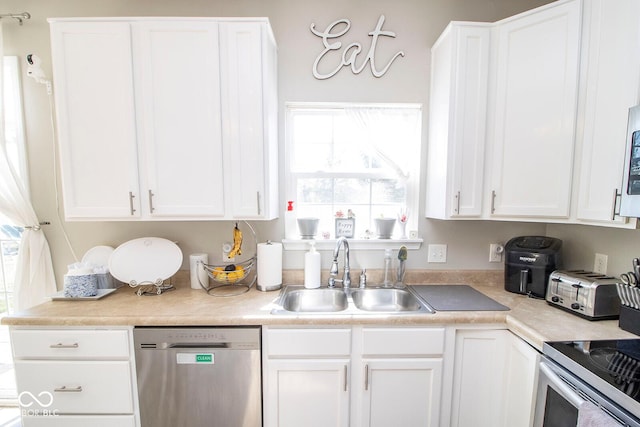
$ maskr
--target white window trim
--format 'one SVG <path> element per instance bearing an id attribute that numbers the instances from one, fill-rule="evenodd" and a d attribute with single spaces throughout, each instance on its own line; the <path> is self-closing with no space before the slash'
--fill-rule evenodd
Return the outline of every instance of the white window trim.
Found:
<path id="1" fill-rule="evenodd" d="M 285 200 L 296 200 L 296 194 L 294 174 L 289 171 L 291 159 L 291 133 L 289 129 L 289 116 L 291 109 L 299 108 L 330 109 L 350 107 L 358 107 L 379 108 L 384 107 L 422 109 L 422 105 L 418 103 L 361 103 L 339 102 L 285 102 L 285 163 L 287 170 L 285 174 Z M 397 249 L 404 245 L 410 250 L 419 250 L 423 242 L 421 237 L 405 239 L 362 239 L 350 238 L 349 242 L 352 249 L 366 250 Z M 419 207 L 419 176 L 407 185 L 407 200 L 413 201 L 407 207 L 411 213 L 407 233 L 414 230 L 418 230 L 419 219 L 418 215 Z M 309 250 L 309 240 L 284 238 L 282 241 L 284 250 L 305 251 Z M 333 250 L 337 239 L 315 239 L 315 246 L 317 250 Z M 285 220 L 285 234 L 287 224 Z"/>

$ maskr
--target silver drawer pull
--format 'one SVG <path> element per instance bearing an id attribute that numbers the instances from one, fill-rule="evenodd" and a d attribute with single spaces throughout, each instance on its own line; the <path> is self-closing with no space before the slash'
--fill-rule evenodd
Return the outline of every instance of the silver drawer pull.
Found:
<path id="1" fill-rule="evenodd" d="M 83 391 L 82 386 L 79 386 L 67 388 L 67 386 L 61 386 L 63 387 L 56 388 L 55 387 L 54 392 L 81 392 Z"/>
<path id="2" fill-rule="evenodd" d="M 50 348 L 54 348 L 58 349 L 63 348 L 78 348 L 80 344 L 76 343 L 70 344 L 56 343 L 58 344 L 54 344 L 50 345 Z"/>

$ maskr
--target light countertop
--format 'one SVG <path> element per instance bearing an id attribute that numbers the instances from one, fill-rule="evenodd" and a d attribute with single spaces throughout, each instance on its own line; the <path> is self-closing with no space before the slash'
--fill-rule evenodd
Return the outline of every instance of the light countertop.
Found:
<path id="1" fill-rule="evenodd" d="M 160 295 L 137 296 L 134 289 L 127 286 L 122 287 L 112 294 L 98 300 L 66 301 L 51 301 L 2 319 L 2 324 L 26 326 L 159 326 L 280 325 L 284 326 L 307 325 L 383 325 L 392 326 L 465 324 L 488 325 L 505 325 L 510 330 L 541 351 L 543 341 L 637 338 L 637 336 L 620 329 L 616 320 L 589 321 L 549 305 L 546 301 L 504 291 L 501 272 L 472 271 L 450 272 L 419 271 L 407 273 L 408 284 L 462 283 L 467 284 L 511 309 L 510 311 L 453 311 L 430 314 L 391 315 L 369 314 L 364 315 L 316 314 L 278 316 L 270 314 L 279 292 L 261 292 L 254 288 L 244 294 L 231 297 L 214 297 L 201 290 L 191 289 L 188 284 L 188 272 L 179 272 L 176 276 L 176 289 Z M 284 274 L 285 283 L 301 283 L 299 271 Z"/>

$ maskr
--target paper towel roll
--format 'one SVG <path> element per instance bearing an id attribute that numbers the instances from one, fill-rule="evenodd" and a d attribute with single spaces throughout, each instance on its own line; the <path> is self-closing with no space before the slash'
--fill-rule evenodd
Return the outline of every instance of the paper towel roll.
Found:
<path id="1" fill-rule="evenodd" d="M 282 243 L 269 242 L 257 244 L 257 288 L 262 291 L 268 291 L 280 289 L 282 285 Z"/>
<path id="2" fill-rule="evenodd" d="M 208 287 L 208 277 L 207 273 L 200 263 L 208 264 L 208 255 L 205 253 L 199 253 L 195 254 L 191 254 L 189 257 L 190 263 L 190 281 L 192 289 L 202 289 L 201 283 L 204 287 Z"/>

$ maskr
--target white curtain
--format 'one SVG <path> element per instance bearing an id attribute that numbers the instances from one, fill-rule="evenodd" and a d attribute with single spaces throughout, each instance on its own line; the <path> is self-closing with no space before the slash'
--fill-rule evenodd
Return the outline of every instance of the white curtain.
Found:
<path id="1" fill-rule="evenodd" d="M 23 310 L 48 300 L 47 296 L 56 292 L 56 286 L 49 245 L 43 232 L 40 228 L 38 219 L 30 202 L 29 197 L 17 174 L 8 159 L 5 140 L 4 123 L 3 66 L 0 67 L 0 213 L 6 217 L 14 224 L 25 228 L 20 244 L 16 270 L 14 297 L 14 305 L 17 310 Z M 0 20 L 0 65 L 4 56 L 3 48 L 2 25 Z"/>

